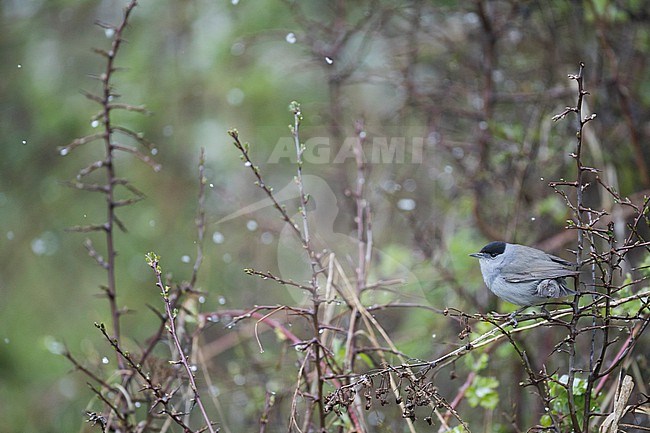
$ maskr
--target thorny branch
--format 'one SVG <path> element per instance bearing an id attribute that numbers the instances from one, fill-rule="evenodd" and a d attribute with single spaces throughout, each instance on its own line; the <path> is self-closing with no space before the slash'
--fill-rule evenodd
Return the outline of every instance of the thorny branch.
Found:
<path id="1" fill-rule="evenodd" d="M 597 379 L 610 374 L 602 372 L 609 350 L 618 339 L 610 336 L 616 318 L 613 313 L 612 299 L 624 286 L 618 285 L 615 279 L 616 273 L 621 270 L 621 263 L 632 249 L 641 247 L 646 249 L 645 242 L 638 229 L 643 215 L 647 210 L 647 200 L 644 201 L 644 209 L 635 208 L 634 222 L 628 225 L 629 234 L 622 245 L 616 245 L 614 221 L 609 221 L 604 229 L 596 226 L 608 213 L 603 210 L 598 210 L 585 204 L 585 190 L 593 186 L 587 179 L 587 175 L 595 176 L 596 185 L 601 186 L 604 193 L 611 196 L 622 206 L 633 206 L 628 199 L 623 198 L 601 178 L 597 169 L 587 166 L 584 162 L 584 127 L 597 117 L 595 113 L 583 117 L 582 110 L 584 98 L 590 93 L 584 88 L 584 76 L 585 64 L 580 62 L 578 74 L 569 74 L 569 78 L 577 83 L 577 102 L 575 107 L 568 107 L 553 118 L 555 122 L 574 112 L 577 116 L 576 149 L 571 155 L 576 161 L 576 180 L 572 182 L 567 181 L 551 182 L 550 186 L 563 197 L 569 208 L 573 211 L 575 219 L 571 221 L 568 229 L 577 229 L 577 244 L 576 255 L 578 266 L 590 265 L 590 279 L 595 290 L 591 291 L 582 290 L 583 293 L 593 293 L 592 311 L 580 308 L 581 292 L 577 294 L 572 303 L 572 315 L 568 327 L 566 346 L 568 353 L 568 380 L 561 384 L 567 392 L 571 424 L 574 431 L 589 431 L 590 418 L 596 415 L 592 410 L 592 400 L 598 396 L 593 392 Z M 584 405 L 580 407 L 576 404 L 575 388 L 576 374 L 582 371 L 578 366 L 581 362 L 577 355 L 578 336 L 584 332 L 591 333 Z M 637 330 L 646 326 L 642 307 L 631 320 L 631 327 Z M 571 198 L 561 187 L 575 188 L 575 203 Z M 579 326 L 580 318 L 591 318 L 591 327 Z M 612 362 L 612 367 L 621 363 L 621 351 Z M 578 275 L 575 279 L 576 288 L 583 288 Z M 624 346 L 630 350 L 633 339 L 628 338 Z M 589 257 L 585 257 L 586 242 L 588 243 Z M 601 305 L 604 310 L 601 314 L 595 305 Z M 602 378 L 597 388 L 604 383 Z M 557 422 L 553 424 L 558 428 Z"/>
<path id="2" fill-rule="evenodd" d="M 110 304 L 112 337 L 119 342 L 121 338 L 120 325 L 120 317 L 122 313 L 117 301 L 118 294 L 116 283 L 116 255 L 114 230 L 116 226 L 125 233 L 126 228 L 115 213 L 117 208 L 133 204 L 145 197 L 125 179 L 117 177 L 114 157 L 116 151 L 124 151 L 147 163 L 156 171 L 160 171 L 160 165 L 154 162 L 151 157 L 142 153 L 135 148 L 117 143 L 114 138 L 115 132 L 119 132 L 128 136 L 148 149 L 152 149 L 153 145 L 140 134 L 114 124 L 111 114 L 112 110 L 119 109 L 146 113 L 146 109 L 115 101 L 118 96 L 113 89 L 112 80 L 118 69 L 115 65 L 115 61 L 124 41 L 124 33 L 132 13 L 137 5 L 137 0 L 131 0 L 125 8 L 121 22 L 116 26 L 104 23 L 97 23 L 101 27 L 112 30 L 111 46 L 108 50 L 96 49 L 95 52 L 101 55 L 106 61 L 103 73 L 98 78 L 101 83 L 101 91 L 99 95 L 88 92 L 84 93 L 87 98 L 101 105 L 101 112 L 93 118 L 93 124 L 102 125 L 102 131 L 76 139 L 70 144 L 59 149 L 59 153 L 64 157 L 77 148 L 99 140 L 103 140 L 105 151 L 104 158 L 96 161 L 79 171 L 76 182 L 68 184 L 82 190 L 104 193 L 107 212 L 105 223 L 73 227 L 70 231 L 87 232 L 104 231 L 106 242 L 106 254 L 102 257 L 93 246 L 90 240 L 86 240 L 85 244 L 89 254 L 107 273 L 107 284 L 103 290 Z M 82 179 L 98 169 L 104 169 L 106 173 L 106 181 L 104 185 L 83 183 Z M 116 189 L 120 185 L 134 194 L 132 198 L 118 199 Z M 124 361 L 118 355 L 117 360 L 120 370 L 124 371 Z"/>
<path id="3" fill-rule="evenodd" d="M 165 304 L 165 308 L 168 319 L 168 330 L 171 336 L 180 360 L 176 363 L 180 363 L 185 369 L 194 398 L 193 399 L 198 406 L 208 429 L 211 433 L 215 433 L 215 431 L 205 409 L 196 384 L 192 367 L 189 365 L 188 358 L 185 352 L 177 334 L 175 322 L 176 318 L 176 313 L 172 308 L 172 304 L 170 300 L 170 288 L 162 281 L 162 271 L 159 265 L 159 258 L 153 252 L 147 255 L 147 263 L 154 271 L 157 282 L 155 283 L 160 290 Z"/>

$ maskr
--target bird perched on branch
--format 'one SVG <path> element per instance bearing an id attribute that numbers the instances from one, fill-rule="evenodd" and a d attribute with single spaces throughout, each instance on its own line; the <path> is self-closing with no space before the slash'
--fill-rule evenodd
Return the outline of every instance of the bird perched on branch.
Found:
<path id="1" fill-rule="evenodd" d="M 577 293 L 567 286 L 566 277 L 577 276 L 579 272 L 575 264 L 532 247 L 498 241 L 487 244 L 479 253 L 470 254 L 470 256 L 478 258 L 484 281 L 487 286 L 495 295 L 504 300 L 519 306 L 527 306 L 539 304 L 546 302 L 550 299 L 565 297 Z"/>

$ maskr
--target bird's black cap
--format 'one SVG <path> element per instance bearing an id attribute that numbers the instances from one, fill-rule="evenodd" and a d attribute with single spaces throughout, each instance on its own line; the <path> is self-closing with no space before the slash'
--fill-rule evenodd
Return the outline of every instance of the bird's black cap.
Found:
<path id="1" fill-rule="evenodd" d="M 506 243 L 501 241 L 495 241 L 488 244 L 481 249 L 480 253 L 487 254 L 494 257 L 503 253 L 506 247 Z"/>

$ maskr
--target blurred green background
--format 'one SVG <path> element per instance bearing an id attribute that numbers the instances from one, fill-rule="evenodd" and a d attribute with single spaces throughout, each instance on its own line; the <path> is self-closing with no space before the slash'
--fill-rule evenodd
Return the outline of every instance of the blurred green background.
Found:
<path id="1" fill-rule="evenodd" d="M 116 121 L 154 141 L 162 170 L 158 173 L 126 154 L 117 159 L 117 170 L 148 196 L 145 201 L 118 211 L 130 232 L 117 234 L 119 304 L 133 310 L 122 325 L 135 345 L 150 335 L 157 322 L 145 305 L 160 302 L 143 254 L 152 250 L 162 256 L 164 270 L 180 280 L 189 278 L 196 253 L 194 220 L 198 192 L 197 167 L 200 147 L 206 148 L 208 185 L 205 257 L 198 284 L 208 293 L 203 310 L 301 302 L 291 291 L 242 273 L 245 267 L 301 275 L 282 254 L 283 223 L 269 207 L 218 224 L 224 217 L 264 198 L 225 131 L 236 127 L 267 179 L 278 190 L 291 185 L 296 168 L 286 156 L 290 100 L 301 101 L 304 118 L 302 138 L 309 145 L 304 172 L 324 182 L 317 187 L 337 198 L 322 198 L 319 214 L 336 205 L 330 227 L 315 226 L 342 236 L 354 235 L 354 202 L 345 192 L 354 186 L 355 163 L 345 146 L 355 135 L 355 123 L 363 119 L 369 145 L 368 198 L 374 210 L 373 235 L 378 254 L 372 278 L 396 276 L 406 268 L 418 286 L 407 299 L 440 308 L 452 306 L 471 312 L 510 308 L 498 305 L 483 286 L 476 264 L 466 256 L 493 238 L 550 246 L 554 253 L 566 255 L 567 239 L 562 229 L 570 215 L 547 181 L 573 177 L 574 120 L 552 123 L 550 117 L 575 101 L 574 84 L 566 77 L 585 61 L 589 110 L 599 113 L 586 140 L 590 160 L 626 196 L 650 189 L 647 170 L 650 111 L 650 19 L 647 2 L 581 1 L 576 2 L 442 1 L 292 1 L 142 0 L 135 10 L 116 64 L 124 69 L 115 75 L 114 86 L 124 102 L 146 106 L 153 114 L 115 113 Z M 80 91 L 98 92 L 103 60 L 91 50 L 110 46 L 109 34 L 93 22 L 119 23 L 124 0 L 0 0 L 0 306 L 0 432 L 66 432 L 84 429 L 83 414 L 93 398 L 83 379 L 59 353 L 63 344 L 87 364 L 102 368 L 102 358 L 115 359 L 92 323 L 109 321 L 108 303 L 98 295 L 106 277 L 82 247 L 87 236 L 101 253 L 104 247 L 102 236 L 65 232 L 66 227 L 103 222 L 105 212 L 101 196 L 65 187 L 61 182 L 74 179 L 78 171 L 102 155 L 101 142 L 86 145 L 63 157 L 57 148 L 94 131 L 90 121 L 99 108 Z M 405 353 L 426 359 L 444 347 L 445 325 L 427 312 L 385 317 Z M 233 350 L 222 356 L 224 389 L 240 389 L 241 359 L 251 353 Z M 244 431 L 245 422 L 235 408 L 224 416 L 234 431 Z M 241 404 L 238 394 L 222 396 L 226 409 Z M 394 138 L 396 153 L 371 153 Z M 247 413 L 259 417 L 260 401 L 252 399 Z M 286 199 L 293 213 L 296 199 Z"/>

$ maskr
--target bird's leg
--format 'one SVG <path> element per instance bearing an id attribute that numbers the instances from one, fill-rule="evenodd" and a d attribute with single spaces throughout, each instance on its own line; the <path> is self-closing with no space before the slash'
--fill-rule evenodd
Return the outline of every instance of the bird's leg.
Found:
<path id="1" fill-rule="evenodd" d="M 508 323 L 512 325 L 513 328 L 516 328 L 518 324 L 516 317 L 518 311 L 517 311 L 510 313 Z"/>
<path id="2" fill-rule="evenodd" d="M 544 317 L 546 320 L 550 320 L 550 313 L 546 308 L 546 304 L 542 304 L 541 309 L 541 313 Z"/>
<path id="3" fill-rule="evenodd" d="M 516 316 L 525 310 L 528 307 L 523 307 L 511 313 L 508 317 L 508 323 L 512 325 L 513 328 L 516 328 L 518 324 L 517 319 L 516 321 Z"/>

